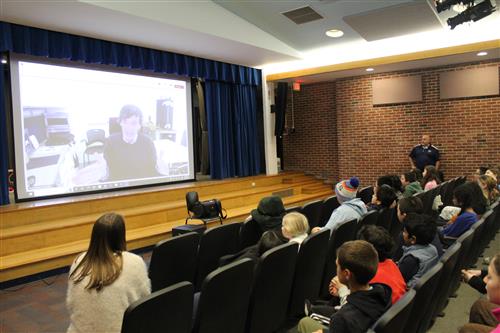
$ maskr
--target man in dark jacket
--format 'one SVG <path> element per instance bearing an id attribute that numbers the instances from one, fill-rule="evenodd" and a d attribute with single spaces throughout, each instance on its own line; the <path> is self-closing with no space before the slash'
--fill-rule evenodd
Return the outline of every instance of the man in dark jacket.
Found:
<path id="1" fill-rule="evenodd" d="M 341 283 L 347 285 L 351 292 L 347 299 L 347 303 L 340 308 L 331 318 L 329 328 L 324 327 L 322 324 L 309 317 L 303 318 L 299 323 L 298 330 L 302 333 L 363 333 L 374 324 L 377 319 L 391 306 L 391 289 L 387 286 L 383 284 L 377 284 L 369 285 L 368 282 L 375 276 L 378 266 L 378 256 L 376 250 L 370 243 L 361 240 L 345 242 L 338 250 L 337 257 L 337 275 Z"/>
<path id="2" fill-rule="evenodd" d="M 246 220 L 252 219 L 256 221 L 260 228 L 261 232 L 272 230 L 277 228 L 281 228 L 283 216 L 285 215 L 285 209 L 282 201 L 280 197 L 276 196 L 271 196 L 262 198 L 260 201 L 257 208 L 251 211 L 251 215 Z"/>

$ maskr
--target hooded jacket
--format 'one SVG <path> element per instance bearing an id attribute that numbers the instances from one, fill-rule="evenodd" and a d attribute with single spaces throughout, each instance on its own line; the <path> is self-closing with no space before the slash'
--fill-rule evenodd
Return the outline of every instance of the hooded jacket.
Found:
<path id="1" fill-rule="evenodd" d="M 270 230 L 281 227 L 282 219 L 285 214 L 285 209 L 282 201 L 280 197 L 276 196 L 264 197 L 266 198 L 261 199 L 257 208 L 251 211 L 251 215 L 253 220 L 257 222 L 262 232 Z"/>
<path id="2" fill-rule="evenodd" d="M 391 290 L 386 284 L 371 284 L 372 289 L 365 291 L 358 291 L 351 294 L 347 297 L 347 303 L 331 317 L 329 330 L 323 330 L 324 333 L 365 333 L 391 305 Z"/>
<path id="3" fill-rule="evenodd" d="M 333 211 L 327 223 L 323 228 L 330 229 L 330 233 L 338 224 L 355 219 L 359 220 L 363 215 L 367 213 L 367 209 L 365 203 L 359 198 L 354 198 L 341 204 L 340 206 Z"/>

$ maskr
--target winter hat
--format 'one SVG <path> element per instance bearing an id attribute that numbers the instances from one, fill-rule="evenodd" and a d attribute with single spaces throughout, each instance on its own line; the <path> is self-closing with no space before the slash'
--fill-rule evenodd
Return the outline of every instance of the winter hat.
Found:
<path id="1" fill-rule="evenodd" d="M 359 179 L 356 177 L 352 177 L 348 180 L 344 180 L 336 184 L 335 189 L 336 194 L 338 202 L 341 203 L 350 200 L 356 197 L 357 189 L 359 185 Z"/>
<path id="2" fill-rule="evenodd" d="M 263 231 L 269 230 L 277 227 L 281 226 L 281 220 L 285 213 L 285 209 L 281 198 L 277 196 L 271 196 L 262 198 L 260 201 L 257 208 L 251 211 L 251 215 L 253 219 L 260 225 Z"/>

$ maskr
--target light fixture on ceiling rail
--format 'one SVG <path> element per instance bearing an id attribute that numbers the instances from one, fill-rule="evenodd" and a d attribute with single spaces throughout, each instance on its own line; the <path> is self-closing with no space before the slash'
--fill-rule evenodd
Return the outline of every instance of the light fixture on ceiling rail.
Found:
<path id="1" fill-rule="evenodd" d="M 365 71 L 370 72 L 374 71 L 374 68 L 366 68 Z"/>
<path id="2" fill-rule="evenodd" d="M 478 0 L 435 0 L 435 4 L 437 12 L 439 13 L 443 11 L 448 10 L 453 6 L 457 6 L 461 7 L 461 12 L 457 15 L 448 19 L 447 22 L 451 29 L 454 29 L 456 26 L 466 22 L 473 21 L 477 21 L 489 15 L 495 11 L 496 7 L 492 5 L 491 0 L 485 0 L 477 4 Z"/>
<path id="3" fill-rule="evenodd" d="M 435 3 L 436 9 L 438 13 L 443 12 L 441 11 L 449 10 L 452 6 L 457 5 L 461 5 L 466 6 L 473 5 L 475 0 L 444 0 L 440 1 L 436 0 Z"/>

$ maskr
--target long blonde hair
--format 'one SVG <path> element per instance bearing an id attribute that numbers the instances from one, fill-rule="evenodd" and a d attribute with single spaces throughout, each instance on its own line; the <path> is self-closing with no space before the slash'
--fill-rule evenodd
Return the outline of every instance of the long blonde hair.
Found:
<path id="1" fill-rule="evenodd" d="M 486 187 L 485 189 L 481 187 L 483 194 L 485 197 L 489 202 L 489 204 L 491 204 L 496 201 L 496 200 L 500 195 L 500 194 L 497 188 L 497 184 L 496 180 L 492 177 L 488 175 L 483 175 L 479 176 L 478 181 L 485 185 Z"/>
<path id="2" fill-rule="evenodd" d="M 89 276 L 89 282 L 84 288 L 90 290 L 95 288 L 98 292 L 105 286 L 112 284 L 120 276 L 123 266 L 122 251 L 126 251 L 125 228 L 124 218 L 121 215 L 113 213 L 109 213 L 101 216 L 95 223 L 93 227 L 89 247 L 83 258 L 68 277 L 76 283 L 81 282 L 85 277 Z"/>

